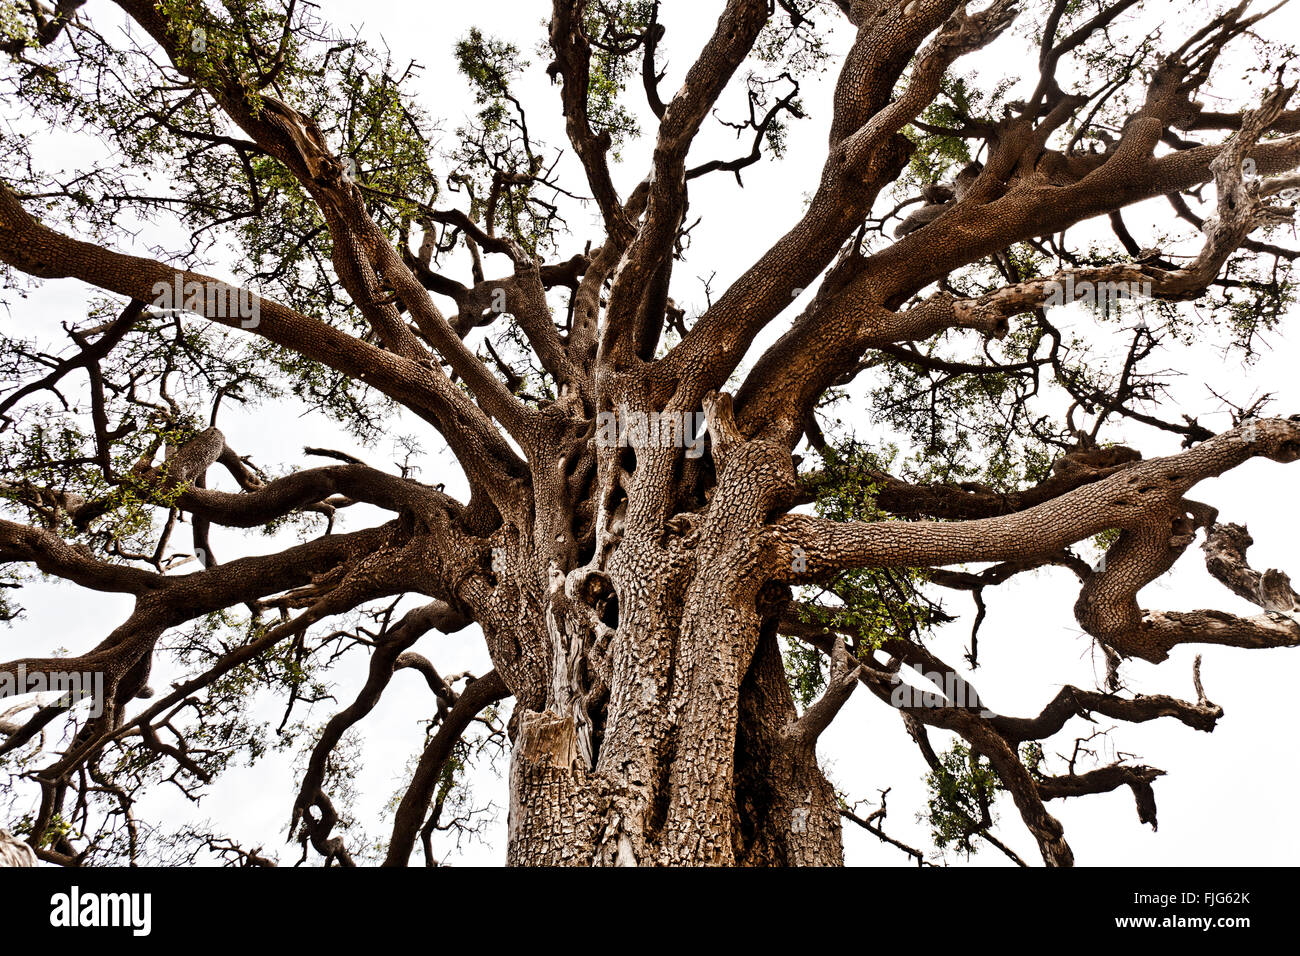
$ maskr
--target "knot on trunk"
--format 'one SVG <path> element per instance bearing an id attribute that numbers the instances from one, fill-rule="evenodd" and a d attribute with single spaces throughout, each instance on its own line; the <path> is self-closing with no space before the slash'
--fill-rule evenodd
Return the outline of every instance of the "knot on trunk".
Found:
<path id="1" fill-rule="evenodd" d="M 558 715 L 548 711 L 522 713 L 519 721 L 516 748 L 517 757 L 533 765 L 566 770 L 574 766 L 579 754 L 577 736 L 574 719 L 571 715 Z"/>

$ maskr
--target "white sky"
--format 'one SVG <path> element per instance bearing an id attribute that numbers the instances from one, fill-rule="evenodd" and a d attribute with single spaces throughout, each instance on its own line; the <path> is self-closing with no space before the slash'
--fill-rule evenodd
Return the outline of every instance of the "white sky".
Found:
<path id="1" fill-rule="evenodd" d="M 1300 677 L 1300 652 L 1202 648 L 1205 691 L 1227 714 L 1209 736 L 1169 720 L 1121 727 L 1112 738 L 1119 749 L 1168 772 L 1155 784 L 1160 831 L 1139 824 L 1129 790 L 1047 805 L 1063 823 L 1079 864 L 1280 864 L 1294 861 L 1298 839 L 1287 825 L 1297 781 L 1292 734 L 1294 687 Z M 465 4 L 413 4 L 396 0 L 321 0 L 319 15 L 341 28 L 353 23 L 372 41 L 384 36 L 397 63 L 413 58 L 426 67 L 417 85 L 425 109 L 442 118 L 447 140 L 472 107 L 450 57 L 451 47 L 472 25 L 515 42 L 532 63 L 522 90 L 534 136 L 552 146 L 565 145 L 556 87 L 549 86 L 537 46 L 544 38 L 548 4 L 510 0 Z M 714 297 L 795 220 L 816 183 L 823 156 L 835 62 L 820 82 L 806 80 L 803 99 L 812 117 L 792 127 L 786 160 L 747 169 L 743 191 L 729 175 L 714 175 L 692 186 L 691 219 L 701 215 L 687 262 L 677 270 L 673 293 L 692 317 L 705 305 L 701 278 L 713 273 Z M 1101 669 L 1071 613 L 1079 586 L 1071 573 L 1058 568 L 986 592 L 988 614 L 980 638 L 982 668 L 972 677 L 988 707 L 1014 715 L 1036 714 L 1064 682 L 1092 688 Z M 924 763 L 892 710 L 860 691 L 825 735 L 819 748 L 832 780 L 857 800 L 890 786 L 888 832 L 907 842 L 929 848 L 927 825 L 915 817 L 925 806 Z M 197 812 L 172 792 L 154 797 L 153 810 L 172 820 L 206 818 L 247 846 L 261 845 L 291 863 L 299 851 L 284 842 L 297 776 L 281 754 L 250 769 L 232 769 L 213 787 Z M 1170 358 L 1182 376 L 1174 391 L 1181 408 L 1165 407 L 1167 418 L 1187 411 L 1215 430 L 1231 424 L 1204 384 L 1242 404 L 1261 391 L 1276 394 L 1273 414 L 1300 411 L 1300 394 L 1282 329 L 1258 362 L 1247 367 L 1206 340 Z M 359 816 L 371 836 L 386 837 L 391 820 L 379 812 L 404 780 L 405 765 L 419 750 L 432 701 L 420 676 L 399 671 L 381 703 L 363 724 L 367 768 L 356 780 Z M 1252 564 L 1300 572 L 1300 558 L 1291 545 L 1300 533 L 1294 494 L 1295 469 L 1257 460 L 1195 490 L 1194 497 L 1220 507 L 1222 520 L 1247 524 L 1256 538 Z M 94 644 L 129 613 L 128 600 L 44 582 L 21 593 L 28 615 L 0 636 L 0 659 L 64 647 L 75 653 Z M 309 466 L 296 452 L 304 444 L 349 448 L 381 467 L 399 456 L 387 447 L 360 450 L 327 421 L 287 405 L 248 412 L 227 404 L 220 423 L 230 445 L 265 467 Z M 1253 611 L 1205 572 L 1197 542 L 1169 575 L 1142 593 L 1143 606 L 1168 610 L 1210 607 L 1242 613 Z M 0 321 L 31 334 L 57 334 L 58 323 L 83 315 L 88 289 L 70 281 L 45 286 Z M 664 91 L 674 90 L 722 3 L 664 3 L 670 60 Z M 1124 671 L 1134 691 L 1190 697 L 1192 648 L 1181 648 L 1159 667 L 1131 661 Z M 490 667 L 476 629 L 451 636 L 429 635 L 416 645 L 445 674 Z M 932 649 L 951 664 L 960 662 L 971 623 L 969 598 L 957 593 L 945 603 L 963 619 L 939 632 Z M 902 853 L 847 825 L 846 854 L 849 864 L 905 865 Z M 481 844 L 469 845 L 452 862 L 494 864 L 504 861 L 504 808 Z M 217 532 L 213 544 L 221 557 L 278 550 L 287 539 Z M 1040 859 L 1009 800 L 1002 800 L 998 835 L 1033 865 Z M 356 657 L 336 674 L 336 700 L 310 712 L 317 723 L 351 700 L 365 673 Z M 1014 37 L 957 65 L 960 72 L 1005 70 L 1020 53 Z M 1148 457 L 1178 450 L 1173 437 L 1135 427 L 1108 434 L 1132 442 Z M 702 137 L 691 158 L 739 155 L 749 148 L 723 131 Z M 1168 221 L 1167 206 L 1149 204 L 1125 217 L 1140 240 Z M 633 144 L 615 178 L 624 191 L 644 175 L 649 144 Z M 570 217 L 574 238 L 561 252 L 566 257 L 597 233 L 593 212 Z M 454 466 L 431 454 L 420 477 L 460 487 Z M 851 424 L 862 438 L 886 438 L 861 402 L 852 404 Z M 480 773 L 480 797 L 505 806 L 505 781 Z M 1048 752 L 1062 751 L 1095 728 L 1075 719 Z M 1278 36 L 1295 35 L 1300 15 L 1286 7 L 1270 21 Z M 53 135 L 36 149 L 66 166 L 68 144 Z M 435 452 L 441 444 L 416 422 L 397 424 Z M 86 7 L 101 29 L 113 11 L 101 0 Z M 345 530 L 374 522 L 357 508 L 343 520 Z M 986 849 L 973 862 L 1005 866 L 1002 854 Z M 780 331 L 780 323 L 759 339 L 750 358 Z M 840 29 L 833 46 L 842 51 L 849 31 Z M 1056 313 L 1063 324 L 1084 320 Z"/>

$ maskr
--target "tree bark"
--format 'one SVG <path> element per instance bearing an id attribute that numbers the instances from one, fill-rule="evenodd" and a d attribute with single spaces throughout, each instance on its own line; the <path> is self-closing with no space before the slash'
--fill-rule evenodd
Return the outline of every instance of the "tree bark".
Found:
<path id="1" fill-rule="evenodd" d="M 691 686 L 699 689 L 660 726 L 660 743 L 628 754 L 603 749 L 594 771 L 584 767 L 573 716 L 527 710 L 518 716 L 509 779 L 508 862 L 512 865 L 655 865 L 836 866 L 844 862 L 836 794 L 816 763 L 815 745 L 790 731 L 798 716 L 783 669 L 774 626 L 753 630 L 751 641 L 734 643 L 735 629 L 697 628 L 687 643 L 702 646 L 712 642 L 712 654 L 675 650 L 670 662 L 675 673 L 692 670 Z M 631 686 L 649 687 L 654 679 L 635 678 L 628 669 Z"/>
<path id="2" fill-rule="evenodd" d="M 738 444 L 727 457 L 729 465 L 699 522 L 666 522 L 655 535 L 643 515 L 663 508 L 642 485 L 634 486 L 627 512 L 627 529 L 603 562 L 618 601 L 609 625 L 592 624 L 593 609 L 572 582 L 590 580 L 590 566 L 565 575 L 552 570 L 552 596 L 544 627 L 552 653 L 552 679 L 545 708 L 519 706 L 513 722 L 508 861 L 524 865 L 838 865 L 843 861 L 836 794 L 816 765 L 816 733 L 801 725 L 780 658 L 776 628 L 789 599 L 788 587 L 764 583 L 754 569 L 767 547 L 760 532 L 769 504 L 792 475 L 761 443 Z M 654 449 L 644 449 L 636 475 L 654 474 Z"/>

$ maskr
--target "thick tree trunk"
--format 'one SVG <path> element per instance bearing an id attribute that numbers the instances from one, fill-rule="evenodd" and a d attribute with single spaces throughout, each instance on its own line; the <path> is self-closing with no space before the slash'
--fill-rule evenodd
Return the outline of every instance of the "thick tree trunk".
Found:
<path id="1" fill-rule="evenodd" d="M 642 443 L 631 456 L 605 454 L 600 469 L 595 551 L 581 567 L 572 552 L 560 553 L 553 543 L 573 539 L 564 496 L 552 485 L 537 490 L 542 530 L 527 561 L 550 563 L 542 652 L 550 656 L 552 677 L 545 701 L 518 695 L 513 730 L 508 860 L 513 864 L 636 865 L 834 865 L 843 862 L 836 796 L 815 762 L 816 733 L 798 719 L 779 654 L 776 626 L 791 597 L 787 586 L 767 585 L 761 566 L 772 548 L 763 535 L 766 518 L 787 498 L 795 480 L 787 450 L 738 436 L 726 397 L 706 401 L 717 481 L 707 499 L 676 515 L 672 497 L 680 484 L 681 452 Z"/>
<path id="2" fill-rule="evenodd" d="M 515 865 L 841 865 L 841 832 L 835 792 L 817 767 L 814 743 L 794 731 L 797 715 L 784 672 L 774 628 L 780 603 L 762 602 L 764 613 L 728 601 L 728 582 L 717 576 L 691 582 L 678 628 L 654 625 L 629 632 L 625 622 L 615 648 L 608 704 L 592 715 L 596 754 L 590 770 L 583 753 L 581 719 L 551 709 L 522 711 L 516 717 L 510 775 L 508 862 Z M 673 603 L 660 594 L 650 603 L 660 612 Z"/>

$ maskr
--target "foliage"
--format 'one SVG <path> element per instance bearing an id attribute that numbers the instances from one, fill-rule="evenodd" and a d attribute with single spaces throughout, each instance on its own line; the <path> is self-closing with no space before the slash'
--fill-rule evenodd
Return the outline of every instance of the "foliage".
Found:
<path id="1" fill-rule="evenodd" d="M 927 775 L 928 799 L 928 820 L 935 845 L 940 848 L 953 847 L 956 851 L 968 856 L 975 851 L 974 840 L 996 822 L 992 804 L 998 792 L 1004 789 L 999 778 L 986 759 L 973 752 L 967 744 L 958 741 L 939 757 L 941 763 Z"/>

